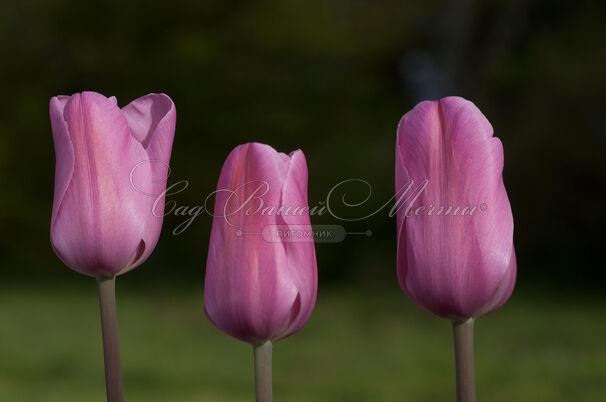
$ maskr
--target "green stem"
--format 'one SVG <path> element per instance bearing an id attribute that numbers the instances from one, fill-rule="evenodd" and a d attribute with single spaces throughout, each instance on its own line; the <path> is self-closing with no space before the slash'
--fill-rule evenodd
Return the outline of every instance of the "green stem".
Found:
<path id="1" fill-rule="evenodd" d="M 253 345 L 255 377 L 255 390 L 256 402 L 272 402 L 272 344 L 270 340 L 262 344 Z"/>
<path id="2" fill-rule="evenodd" d="M 474 320 L 470 319 L 466 321 L 453 321 L 454 344 L 455 350 L 456 379 L 457 387 L 457 402 L 475 402 L 475 387 L 474 368 L 473 345 L 473 332 Z"/>
<path id="3" fill-rule="evenodd" d="M 97 279 L 101 316 L 102 332 L 104 356 L 107 399 L 108 402 L 124 402 L 120 357 L 116 309 L 115 288 L 115 277 L 108 278 L 104 277 Z"/>

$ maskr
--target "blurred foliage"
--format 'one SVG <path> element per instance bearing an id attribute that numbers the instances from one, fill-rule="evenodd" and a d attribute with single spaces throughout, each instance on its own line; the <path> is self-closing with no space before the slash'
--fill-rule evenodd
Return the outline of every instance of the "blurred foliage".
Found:
<path id="1" fill-rule="evenodd" d="M 601 262 L 606 192 L 606 124 L 604 119 L 606 82 L 605 1 L 433 1 L 411 2 L 382 0 L 202 1 L 150 1 L 112 0 L 99 3 L 69 1 L 5 0 L 0 3 L 0 70 L 4 95 L 0 100 L 0 228 L 3 277 L 76 280 L 52 253 L 48 237 L 53 187 L 54 159 L 47 104 L 51 96 L 89 90 L 117 96 L 121 106 L 149 92 L 167 92 L 176 103 L 178 116 L 170 182 L 187 179 L 190 187 L 172 198 L 180 205 L 198 205 L 214 189 L 223 160 L 234 146 L 247 141 L 267 142 L 285 153 L 301 147 L 307 156 L 310 174 L 310 204 L 320 202 L 335 183 L 348 178 L 365 178 L 374 188 L 367 208 L 379 207 L 393 195 L 395 129 L 400 117 L 420 100 L 456 94 L 474 101 L 489 119 L 505 147 L 505 180 L 515 216 L 519 280 L 548 286 L 562 284 L 583 289 L 605 277 Z M 348 237 L 344 243 L 317 245 L 322 284 L 369 280 L 391 285 L 395 280 L 395 222 L 384 213 L 365 221 L 346 225 L 349 231 L 373 230 L 373 237 Z M 171 232 L 184 218 L 168 216 L 160 243 L 148 263 L 129 280 L 202 281 L 210 223 L 208 216 L 200 216 L 185 233 L 174 237 Z M 325 216 L 311 220 L 315 223 L 339 223 Z"/>
<path id="2" fill-rule="evenodd" d="M 400 401 L 441 402 L 454 400 L 455 380 L 450 323 L 425 313 L 403 295 L 397 285 L 387 288 L 367 287 L 362 290 L 321 292 L 312 318 L 302 331 L 274 346 L 274 390 L 276 400 L 294 402 L 393 402 Z M 603 339 L 606 323 L 598 318 L 606 306 L 591 300 L 568 296 L 546 300 L 527 295 L 513 299 L 499 311 L 476 321 L 475 352 L 478 400 L 497 402 L 592 402 L 603 401 L 606 394 L 606 349 Z M 198 287 L 137 292 L 118 285 L 122 359 L 126 400 L 134 402 L 200 402 L 242 402 L 253 400 L 252 347 L 223 334 L 202 317 L 202 290 Z M 91 280 L 87 289 L 72 289 L 65 286 L 10 290 L 0 293 L 0 357 L 0 400 L 26 402 L 100 402 L 105 400 L 102 357 L 97 300 Z"/>

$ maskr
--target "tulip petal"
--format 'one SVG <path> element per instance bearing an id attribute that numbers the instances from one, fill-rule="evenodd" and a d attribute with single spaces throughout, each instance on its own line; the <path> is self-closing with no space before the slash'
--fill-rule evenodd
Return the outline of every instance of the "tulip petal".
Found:
<path id="1" fill-rule="evenodd" d="M 261 212 L 264 206 L 280 206 L 283 185 L 288 172 L 289 157 L 276 151 L 267 145 L 252 143 L 239 146 L 230 153 L 224 165 L 218 182 L 206 273 L 205 290 L 205 312 L 213 324 L 230 335 L 249 343 L 259 343 L 274 338 L 289 320 L 299 292 L 289 271 L 285 247 L 280 243 L 266 242 L 260 234 L 265 226 L 281 223 L 276 216 Z"/>
<path id="2" fill-rule="evenodd" d="M 123 108 L 122 112 L 126 119 L 132 136 L 144 147 L 147 154 L 146 160 L 151 168 L 152 180 L 152 189 L 149 195 L 155 203 L 149 212 L 150 216 L 147 220 L 143 238 L 147 246 L 139 262 L 131 265 L 124 272 L 134 268 L 144 261 L 152 252 L 159 239 L 163 221 L 165 197 L 161 194 L 166 190 L 166 183 L 169 172 L 169 167 L 176 122 L 176 109 L 171 99 L 166 94 L 149 94 L 133 101 Z"/>
<path id="3" fill-rule="evenodd" d="M 59 208 L 69 184 L 73 173 L 75 156 L 69 133 L 68 126 L 63 117 L 64 109 L 70 97 L 68 96 L 56 96 L 51 99 L 49 110 L 54 143 L 56 156 L 55 181 L 55 188 L 51 224 L 51 233 L 54 225 Z"/>
<path id="4" fill-rule="evenodd" d="M 282 334 L 277 334 L 277 340 L 286 337 L 298 331 L 307 322 L 311 315 L 314 307 L 317 295 L 317 266 L 314 242 L 301 240 L 297 242 L 284 242 L 287 262 L 287 268 L 298 290 L 298 298 L 292 308 L 292 316 L 290 321 Z M 304 208 L 308 206 L 307 192 L 308 172 L 305 157 L 301 149 L 291 153 L 289 169 L 283 186 L 281 206 L 294 208 Z M 312 230 L 309 213 L 302 214 L 294 213 L 281 216 L 283 224 L 307 227 Z"/>
<path id="5" fill-rule="evenodd" d="M 84 92 L 70 97 L 63 108 L 63 124 L 57 110 L 51 112 L 54 132 L 58 157 L 67 148 L 64 134 L 66 127 L 73 152 L 73 172 L 61 200 L 54 203 L 57 210 L 51 230 L 51 241 L 60 258 L 69 266 L 82 273 L 93 276 L 110 276 L 137 260 L 145 246 L 142 242 L 146 219 L 151 207 L 150 199 L 141 194 L 131 185 L 130 171 L 135 165 L 147 159 L 147 155 L 141 144 L 130 135 L 127 122 L 114 101 L 94 92 Z M 151 169 L 143 167 L 138 173 L 143 191 L 151 191 Z M 60 175 L 65 175 L 63 166 Z M 61 129 L 55 133 L 55 126 Z M 59 195 L 64 185 L 59 187 Z M 62 138 L 61 143 L 56 138 Z"/>
<path id="6" fill-rule="evenodd" d="M 507 270 L 489 301 L 478 311 L 474 313 L 474 317 L 478 317 L 487 314 L 500 308 L 510 297 L 514 289 L 516 278 L 516 259 L 515 252 L 513 249 L 511 257 Z"/>
<path id="7" fill-rule="evenodd" d="M 493 132 L 491 125 L 474 104 L 456 96 L 436 102 L 424 102 L 418 105 L 401 120 L 398 130 L 396 186 L 402 186 L 412 179 L 417 184 L 428 178 L 430 183 L 417 200 L 415 206 L 452 208 L 477 207 L 473 216 L 448 215 L 432 216 L 427 214 L 406 217 L 403 209 L 398 212 L 399 239 L 398 244 L 398 275 L 402 288 L 422 307 L 439 316 L 456 319 L 472 317 L 486 305 L 497 290 L 509 268 L 513 251 L 513 222 L 511 210 L 502 179 L 503 153 L 501 142 L 492 136 Z"/>

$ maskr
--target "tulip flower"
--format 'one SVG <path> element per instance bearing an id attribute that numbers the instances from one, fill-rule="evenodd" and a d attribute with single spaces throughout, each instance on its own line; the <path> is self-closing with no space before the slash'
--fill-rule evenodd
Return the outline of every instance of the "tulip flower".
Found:
<path id="1" fill-rule="evenodd" d="M 403 194 L 410 188 L 421 189 L 415 197 L 402 197 L 413 204 L 400 205 L 397 214 L 398 242 L 397 269 L 400 286 L 409 297 L 422 308 L 436 315 L 453 321 L 457 374 L 458 401 L 473 401 L 475 397 L 473 378 L 473 325 L 474 319 L 497 309 L 505 303 L 512 293 L 516 276 L 516 262 L 513 241 L 513 216 L 502 178 L 503 150 L 500 140 L 494 136 L 491 124 L 474 104 L 460 97 L 448 97 L 437 101 L 420 103 L 403 117 L 398 127 L 396 151 L 396 193 Z"/>
<path id="2" fill-rule="evenodd" d="M 292 226 L 311 228 L 308 213 L 301 213 L 307 205 L 307 167 L 303 151 L 297 150 L 288 155 L 276 152 L 272 147 L 255 142 L 237 146 L 227 157 L 218 181 L 206 271 L 204 302 L 206 315 L 214 325 L 227 334 L 253 345 L 255 360 L 256 396 L 258 402 L 271 401 L 271 349 L 273 343 L 298 331 L 309 319 L 315 303 L 317 291 L 317 268 L 313 239 L 285 238 L 281 241 L 272 241 L 280 236 L 263 236 L 268 230 L 285 231 Z"/>
<path id="3" fill-rule="evenodd" d="M 97 278 L 101 306 L 108 401 L 123 401 L 118 345 L 115 305 L 115 276 L 135 268 L 147 259 L 157 243 L 162 225 L 162 213 L 154 213 L 153 207 L 162 212 L 164 199 L 160 196 L 164 190 L 174 134 L 176 114 L 173 102 L 165 94 L 152 94 L 139 98 L 120 110 L 115 97 L 107 98 L 95 92 L 85 92 L 67 96 L 56 96 L 50 100 L 50 116 L 56 155 L 55 187 L 51 223 L 51 244 L 58 257 L 69 267 L 83 274 Z"/>

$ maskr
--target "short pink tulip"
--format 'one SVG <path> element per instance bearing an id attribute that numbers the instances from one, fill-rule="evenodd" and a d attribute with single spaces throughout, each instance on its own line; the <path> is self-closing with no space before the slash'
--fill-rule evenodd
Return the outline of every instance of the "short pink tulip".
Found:
<path id="1" fill-rule="evenodd" d="M 170 158 L 175 128 L 176 112 L 172 100 L 164 94 L 150 94 L 134 101 L 120 110 L 114 97 L 109 98 L 94 92 L 85 92 L 67 96 L 54 96 L 50 102 L 50 115 L 56 155 L 55 188 L 51 225 L 51 243 L 55 252 L 64 263 L 78 272 L 95 277 L 111 277 L 136 267 L 149 257 L 158 240 L 162 224 L 164 199 L 155 200 L 165 189 L 167 169 Z"/>
<path id="2" fill-rule="evenodd" d="M 281 215 L 265 210 L 259 210 L 260 200 L 244 203 L 251 195 L 261 196 L 263 207 L 302 207 L 307 207 L 307 168 L 304 153 L 298 150 L 288 155 L 276 152 L 272 147 L 255 142 L 238 146 L 232 151 L 225 162 L 218 182 L 206 272 L 204 301 L 206 314 L 213 324 L 226 333 L 240 340 L 254 344 L 280 340 L 298 331 L 309 319 L 315 303 L 317 291 L 317 271 L 314 241 L 293 241 L 277 242 L 269 241 L 261 234 L 267 227 L 283 228 L 292 225 L 310 227 L 309 214 Z M 263 191 L 255 193 L 260 184 Z"/>
<path id="3" fill-rule="evenodd" d="M 397 213 L 398 239 L 397 267 L 400 285 L 410 298 L 427 311 L 439 316 L 453 320 L 463 320 L 480 316 L 497 309 L 507 301 L 513 291 L 516 275 L 516 262 L 513 241 L 513 216 L 502 178 L 503 150 L 500 140 L 493 136 L 493 127 L 474 104 L 460 97 L 448 97 L 437 101 L 420 103 L 403 117 L 398 128 L 396 151 L 396 193 L 405 187 L 413 179 L 415 188 L 427 178 L 429 183 L 407 215 L 405 206 L 400 208 Z M 428 211 L 432 207 L 453 207 L 450 214 L 436 214 L 437 208 L 431 216 Z M 420 207 L 425 207 L 418 216 L 414 211 Z M 466 214 L 460 213 L 464 207 L 469 207 Z M 455 207 L 460 207 L 458 214 L 453 213 Z M 478 207 L 470 214 L 472 206 Z"/>

